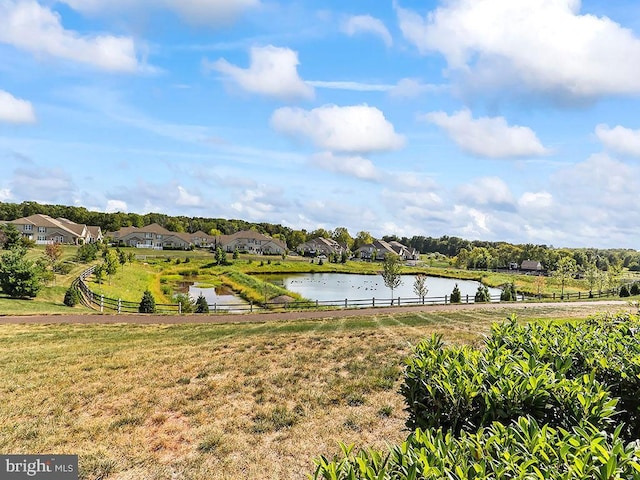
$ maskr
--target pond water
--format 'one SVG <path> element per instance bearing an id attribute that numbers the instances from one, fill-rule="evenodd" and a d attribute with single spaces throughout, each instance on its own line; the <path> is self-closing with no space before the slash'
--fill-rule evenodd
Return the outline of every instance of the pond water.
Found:
<path id="1" fill-rule="evenodd" d="M 234 294 L 232 290 L 225 286 L 215 287 L 200 287 L 198 283 L 188 286 L 188 293 L 194 301 L 202 294 L 209 305 L 210 311 L 225 311 L 231 313 L 235 313 L 246 312 L 249 303 Z"/>
<path id="2" fill-rule="evenodd" d="M 262 278 L 270 282 L 297 293 L 310 300 L 327 301 L 344 301 L 344 299 L 391 299 L 391 291 L 385 285 L 381 275 L 371 275 L 328 273 L 309 273 L 307 274 L 271 275 Z M 426 280 L 428 291 L 426 301 L 439 297 L 442 303 L 445 295 L 450 296 L 455 284 L 458 284 L 462 297 L 462 301 L 466 302 L 466 295 L 469 295 L 469 301 L 472 302 L 480 283 L 475 281 L 433 277 L 428 276 Z M 418 298 L 413 289 L 416 275 L 402 275 L 402 283 L 399 287 L 394 289 L 394 298 L 414 299 Z M 489 292 L 493 300 L 498 298 L 502 290 L 495 288 L 489 288 Z"/>

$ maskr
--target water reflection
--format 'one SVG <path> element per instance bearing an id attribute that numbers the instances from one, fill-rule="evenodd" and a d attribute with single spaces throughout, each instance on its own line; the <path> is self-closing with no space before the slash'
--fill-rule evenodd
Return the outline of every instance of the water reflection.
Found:
<path id="1" fill-rule="evenodd" d="M 263 278 L 273 283 L 300 294 L 307 299 L 322 301 L 334 301 L 348 299 L 391 299 L 391 292 L 380 275 L 343 274 L 338 273 L 311 273 L 307 274 L 273 275 Z M 480 283 L 475 281 L 433 277 L 427 277 L 426 282 L 428 290 L 427 298 L 450 296 L 456 283 L 461 291 L 463 303 L 468 295 L 472 303 Z M 393 298 L 401 297 L 406 299 L 418 297 L 413 290 L 416 275 L 402 275 L 402 283 L 399 287 L 394 289 Z M 501 290 L 496 288 L 488 288 L 492 299 L 499 297 Z"/>
<path id="2" fill-rule="evenodd" d="M 202 294 L 208 303 L 211 312 L 220 311 L 224 311 L 230 313 L 239 313 L 247 311 L 248 302 L 241 298 L 235 295 L 231 289 L 225 286 L 209 287 L 201 287 L 197 282 L 188 287 L 188 293 L 194 301 Z"/>

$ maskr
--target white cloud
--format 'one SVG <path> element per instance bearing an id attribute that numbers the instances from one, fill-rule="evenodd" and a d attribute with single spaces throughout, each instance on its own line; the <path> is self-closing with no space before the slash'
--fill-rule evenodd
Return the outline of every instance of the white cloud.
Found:
<path id="1" fill-rule="evenodd" d="M 416 79 L 408 78 L 400 79 L 397 84 L 382 84 L 368 83 L 353 81 L 318 81 L 314 80 L 306 81 L 307 84 L 313 87 L 318 88 L 365 92 L 375 91 L 376 92 L 388 92 L 392 97 L 405 98 L 412 98 L 428 92 L 437 92 L 443 90 L 445 87 L 441 85 L 426 84 Z"/>
<path id="2" fill-rule="evenodd" d="M 34 123 L 36 120 L 35 112 L 31 102 L 17 98 L 4 90 L 0 90 L 0 122 L 17 123 Z"/>
<path id="3" fill-rule="evenodd" d="M 640 156 L 640 130 L 633 130 L 619 125 L 611 129 L 608 125 L 601 124 L 596 126 L 596 135 L 601 142 L 609 149 L 620 154 L 635 156 Z"/>
<path id="4" fill-rule="evenodd" d="M 391 46 L 393 42 L 391 35 L 382 21 L 369 15 L 358 15 L 349 17 L 342 25 L 342 31 L 351 36 L 362 33 L 371 33 L 380 37 L 384 42 L 387 47 Z"/>
<path id="5" fill-rule="evenodd" d="M 471 183 L 459 186 L 457 190 L 459 198 L 465 202 L 469 202 L 477 206 L 491 206 L 495 208 L 503 208 L 512 209 L 514 200 L 509 188 L 503 180 L 497 177 L 482 177 L 473 180 Z"/>
<path id="6" fill-rule="evenodd" d="M 213 69 L 225 75 L 244 90 L 249 92 L 278 98 L 286 100 L 302 98 L 309 99 L 314 97 L 313 88 L 305 83 L 297 73 L 298 57 L 296 52 L 287 48 L 281 48 L 269 45 L 265 47 L 253 47 L 250 52 L 250 66 L 246 70 L 231 64 L 224 59 L 220 59 L 208 65 Z"/>
<path id="7" fill-rule="evenodd" d="M 543 191 L 539 192 L 524 192 L 518 200 L 518 206 L 523 209 L 528 210 L 549 209 L 553 204 L 553 196 L 550 192 Z"/>
<path id="8" fill-rule="evenodd" d="M 89 65 L 106 71 L 117 72 L 135 72 L 143 69 L 138 61 L 133 38 L 108 35 L 85 36 L 63 27 L 59 14 L 41 5 L 33 0 L 20 1 L 10 0 L 0 0 L 0 16 L 3 20 L 0 30 L 0 41 L 39 56 L 49 56 Z"/>
<path id="9" fill-rule="evenodd" d="M 10 189 L 6 188 L 2 189 L 0 189 L 0 201 L 5 202 L 11 199 L 12 198 L 12 194 Z"/>
<path id="10" fill-rule="evenodd" d="M 202 205 L 202 200 L 199 196 L 189 193 L 183 186 L 177 186 L 178 194 L 176 204 L 182 206 L 194 207 Z"/>
<path id="11" fill-rule="evenodd" d="M 543 146 L 537 136 L 530 128 L 521 126 L 509 126 L 503 117 L 485 117 L 474 119 L 469 110 L 465 109 L 452 115 L 442 112 L 432 112 L 423 116 L 424 119 L 444 129 L 456 144 L 465 151 L 474 155 L 491 158 L 508 158 L 538 156 L 548 154 L 549 150 Z"/>
<path id="12" fill-rule="evenodd" d="M 302 137 L 307 138 L 318 147 L 335 152 L 365 153 L 400 149 L 404 144 L 404 137 L 396 133 L 393 126 L 377 108 L 366 105 L 359 105 L 342 107 L 334 105 L 325 105 L 309 111 L 298 108 L 287 107 L 276 110 L 271 117 L 271 126 L 278 132 L 295 137 Z"/>
<path id="13" fill-rule="evenodd" d="M 337 156 L 330 152 L 323 152 L 317 154 L 312 157 L 312 163 L 320 168 L 330 171 L 347 175 L 366 180 L 378 180 L 381 174 L 371 161 L 360 156 Z"/>
<path id="14" fill-rule="evenodd" d="M 125 201 L 112 199 L 107 201 L 105 212 L 107 213 L 124 212 L 128 212 L 128 206 Z"/>
<path id="15" fill-rule="evenodd" d="M 125 11 L 131 11 L 135 10 L 144 11 L 155 8 L 173 11 L 191 23 L 200 24 L 218 25 L 227 24 L 233 21 L 244 12 L 260 5 L 260 0 L 60 0 L 76 10 L 88 14 L 98 14 L 105 13 L 117 15 Z"/>
<path id="16" fill-rule="evenodd" d="M 424 16 L 396 5 L 399 24 L 405 38 L 416 46 L 421 53 L 438 52 L 445 57 L 450 70 L 462 75 L 466 82 L 481 87 L 499 88 L 506 85 L 538 92 L 567 95 L 578 98 L 588 98 L 610 94 L 640 94 L 640 41 L 632 31 L 605 17 L 580 14 L 580 0 L 538 0 L 516 1 L 494 0 L 450 0 Z"/>

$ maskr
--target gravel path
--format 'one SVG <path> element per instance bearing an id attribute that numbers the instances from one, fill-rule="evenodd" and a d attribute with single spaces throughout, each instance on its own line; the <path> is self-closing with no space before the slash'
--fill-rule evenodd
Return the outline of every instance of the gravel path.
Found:
<path id="1" fill-rule="evenodd" d="M 567 309 L 567 316 L 582 316 L 606 310 L 611 311 L 630 308 L 626 301 L 585 301 L 579 302 L 532 303 L 502 303 L 411 306 L 352 309 L 340 309 L 328 311 L 306 311 L 274 312 L 243 314 L 187 315 L 120 314 L 65 314 L 10 316 L 0 316 L 0 324 L 60 324 L 64 323 L 85 324 L 111 324 L 120 323 L 143 324 L 191 324 L 260 323 L 276 321 L 355 317 L 422 312 L 483 309 L 503 309 L 506 315 L 527 309 L 538 309 L 563 307 Z"/>

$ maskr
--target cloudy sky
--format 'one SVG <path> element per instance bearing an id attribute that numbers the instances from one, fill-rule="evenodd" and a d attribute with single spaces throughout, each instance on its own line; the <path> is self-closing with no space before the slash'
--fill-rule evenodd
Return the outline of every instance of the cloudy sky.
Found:
<path id="1" fill-rule="evenodd" d="M 561 246 L 640 247 L 640 2 L 628 0 L 398 0 L 310 1 L 271 0 L 0 0 L 0 201 L 33 201 L 83 206 L 94 210 L 232 218 L 278 223 L 298 229 L 347 227 L 354 236 L 360 229 L 379 235 L 453 235 L 468 238 Z"/>

